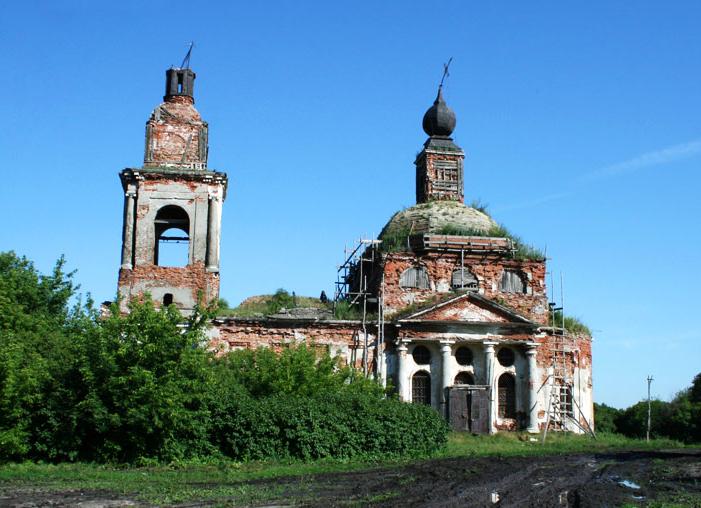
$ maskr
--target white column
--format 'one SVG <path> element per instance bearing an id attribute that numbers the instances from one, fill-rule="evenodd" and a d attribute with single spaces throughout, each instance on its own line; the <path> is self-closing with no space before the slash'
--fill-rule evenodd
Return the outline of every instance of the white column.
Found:
<path id="1" fill-rule="evenodd" d="M 497 411 L 496 405 L 498 388 L 496 385 L 494 377 L 495 365 L 495 353 L 494 346 L 498 343 L 494 342 L 484 342 L 485 350 L 485 371 L 486 383 L 489 387 L 489 432 L 493 434 L 496 432 L 496 428 L 495 424 Z"/>
<path id="2" fill-rule="evenodd" d="M 441 342 L 441 360 L 442 358 L 441 367 L 441 392 L 440 396 L 441 414 L 447 417 L 447 388 L 452 385 L 451 378 L 451 368 L 450 370 L 451 362 L 452 342 Z"/>
<path id="3" fill-rule="evenodd" d="M 539 380 L 538 379 L 538 372 L 536 358 L 536 349 L 538 345 L 537 343 L 530 343 L 526 345 L 526 353 L 528 365 L 528 397 L 529 419 L 528 432 L 533 433 L 539 433 L 538 420 L 538 405 L 537 396 Z"/>
<path id="4" fill-rule="evenodd" d="M 406 359 L 407 351 L 407 346 L 403 341 L 399 341 L 396 348 L 397 354 L 397 389 L 400 400 L 406 401 L 410 401 L 406 394 L 408 385 L 407 374 L 407 363 Z"/>
<path id="5" fill-rule="evenodd" d="M 132 259 L 133 255 L 134 231 L 134 219 L 135 197 L 135 191 L 129 187 L 125 195 L 124 207 L 123 240 L 121 266 L 122 269 L 133 269 Z"/>
<path id="6" fill-rule="evenodd" d="M 207 256 L 207 271 L 219 271 L 220 245 L 220 234 L 221 212 L 221 198 L 216 195 L 210 195 L 210 202 L 208 218 L 208 229 L 209 233 L 208 237 Z"/>

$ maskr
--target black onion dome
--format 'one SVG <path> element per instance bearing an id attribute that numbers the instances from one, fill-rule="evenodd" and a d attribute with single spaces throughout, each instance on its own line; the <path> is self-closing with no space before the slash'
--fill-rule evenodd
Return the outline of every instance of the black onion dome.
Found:
<path id="1" fill-rule="evenodd" d="M 448 107 L 443 98 L 442 87 L 439 87 L 437 96 L 432 106 L 426 112 L 423 118 L 423 130 L 430 136 L 450 136 L 456 125 L 456 116 L 453 110 Z"/>

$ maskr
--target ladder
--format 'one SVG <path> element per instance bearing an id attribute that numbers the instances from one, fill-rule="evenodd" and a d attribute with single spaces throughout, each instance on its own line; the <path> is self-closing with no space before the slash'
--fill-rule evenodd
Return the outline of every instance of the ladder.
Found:
<path id="1" fill-rule="evenodd" d="M 553 329 L 552 342 L 552 359 L 550 379 L 550 393 L 542 442 L 544 443 L 549 429 L 562 431 L 566 432 L 575 428 L 585 433 L 589 433 L 595 438 L 595 434 L 588 421 L 584 418 L 585 425 L 576 417 L 575 408 L 580 416 L 582 412 L 575 397 L 574 384 L 568 372 L 568 364 L 572 363 L 575 349 L 575 345 L 573 340 L 564 329 Z"/>

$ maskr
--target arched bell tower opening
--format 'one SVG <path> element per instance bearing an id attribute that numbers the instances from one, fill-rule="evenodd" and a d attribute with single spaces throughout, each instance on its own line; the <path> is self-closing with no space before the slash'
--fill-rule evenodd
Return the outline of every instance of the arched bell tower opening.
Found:
<path id="1" fill-rule="evenodd" d="M 123 169 L 119 176 L 125 193 L 122 258 L 118 284 L 121 310 L 127 313 L 129 300 L 148 293 L 157 305 L 174 305 L 187 315 L 199 301 L 205 305 L 219 298 L 219 254 L 222 204 L 226 196 L 228 179 L 226 174 L 208 168 L 208 126 L 194 106 L 194 82 L 197 75 L 188 67 L 167 69 L 163 102 L 154 109 L 146 124 L 146 139 L 143 167 Z"/>
<path id="2" fill-rule="evenodd" d="M 168 205 L 158 210 L 155 221 L 154 264 L 160 266 L 185 266 L 189 264 L 190 228 L 190 221 L 186 211 L 175 205 Z"/>

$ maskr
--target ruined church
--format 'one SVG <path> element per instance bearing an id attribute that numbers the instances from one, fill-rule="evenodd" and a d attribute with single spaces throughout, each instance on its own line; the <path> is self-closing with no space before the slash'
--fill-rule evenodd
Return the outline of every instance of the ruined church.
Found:
<path id="1" fill-rule="evenodd" d="M 208 346 L 220 355 L 239 348 L 282 348 L 290 344 L 305 343 L 339 356 L 342 361 L 393 387 L 403 401 L 430 405 L 446 417 L 454 429 L 478 433 L 517 430 L 537 432 L 546 428 L 579 432 L 592 431 L 593 417 L 591 336 L 566 330 L 546 292 L 546 260 L 542 254 L 522 244 L 483 211 L 464 204 L 464 152 L 452 137 L 457 117 L 446 103 L 440 86 L 436 98 L 423 117 L 423 129 L 428 137 L 416 159 L 416 205 L 393 214 L 377 239 L 364 240 L 348 253 L 340 271 L 334 303 L 357 309 L 354 319 L 338 319 L 334 313 L 316 309 L 287 309 L 273 315 L 250 317 L 219 317 L 211 321 Z M 146 124 L 144 165 L 119 172 L 124 195 L 122 256 L 118 280 L 121 310 L 126 312 L 129 300 L 148 292 L 158 305 L 174 305 L 184 313 L 191 312 L 198 300 L 209 303 L 219 299 L 219 268 L 222 207 L 227 193 L 227 174 L 208 167 L 208 126 L 194 106 L 195 73 L 189 67 L 167 69 L 164 101 L 153 110 Z M 187 243 L 187 262 L 182 266 L 164 266 L 158 252 L 171 241 Z"/>

